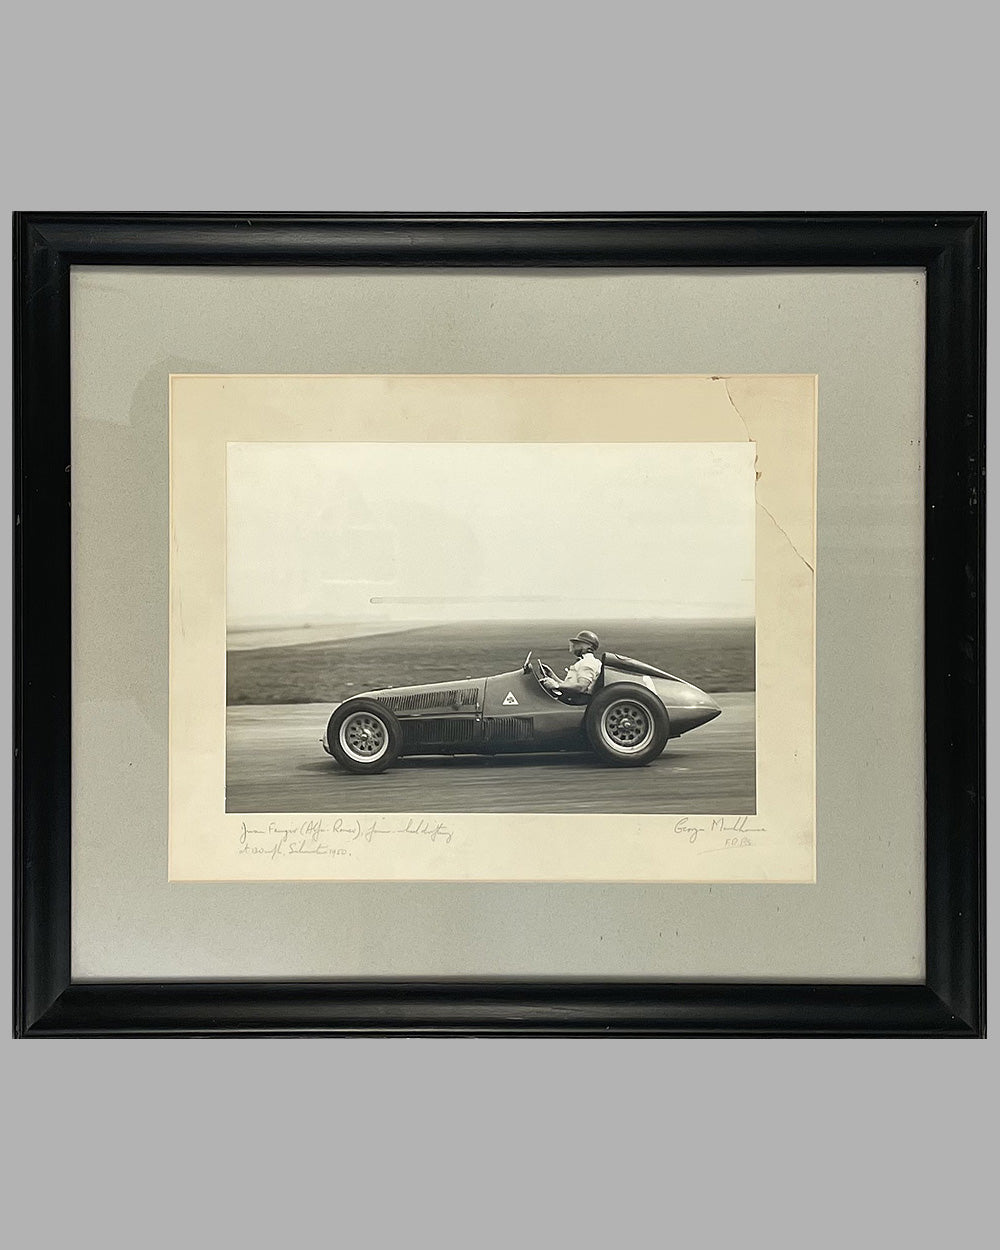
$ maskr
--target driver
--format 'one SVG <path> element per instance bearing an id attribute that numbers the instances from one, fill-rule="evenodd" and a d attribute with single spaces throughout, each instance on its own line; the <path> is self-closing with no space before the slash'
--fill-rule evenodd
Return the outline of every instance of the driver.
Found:
<path id="1" fill-rule="evenodd" d="M 594 632 L 584 629 L 569 641 L 570 650 L 577 659 L 566 671 L 566 677 L 561 680 L 551 676 L 544 676 L 540 683 L 553 693 L 575 692 L 590 694 L 601 672 L 601 663 L 598 659 L 596 653 L 600 644 L 598 637 Z"/>

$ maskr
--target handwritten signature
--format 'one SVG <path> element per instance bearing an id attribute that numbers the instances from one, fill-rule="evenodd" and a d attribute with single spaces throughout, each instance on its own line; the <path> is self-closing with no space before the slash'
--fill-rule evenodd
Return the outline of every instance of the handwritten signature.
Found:
<path id="1" fill-rule="evenodd" d="M 253 827 L 242 821 L 239 841 L 241 854 L 267 857 L 273 860 L 281 855 L 313 855 L 346 856 L 351 854 L 347 844 L 362 840 L 370 844 L 377 835 L 395 835 L 425 837 L 434 843 L 440 840 L 451 844 L 453 832 L 445 823 L 410 817 L 397 823 L 384 820 L 363 821 L 357 818 L 338 818 L 327 822 L 320 818 L 309 819 L 294 825 L 283 825 L 273 821 L 265 827 Z"/>
<path id="2" fill-rule="evenodd" d="M 696 843 L 699 835 L 707 832 L 729 834 L 726 845 L 751 845 L 748 835 L 752 833 L 766 833 L 764 826 L 750 826 L 747 822 L 751 819 L 748 815 L 731 818 L 720 817 L 712 818 L 708 825 L 693 825 L 687 815 L 675 821 L 674 833 L 687 835 L 690 844 Z"/>

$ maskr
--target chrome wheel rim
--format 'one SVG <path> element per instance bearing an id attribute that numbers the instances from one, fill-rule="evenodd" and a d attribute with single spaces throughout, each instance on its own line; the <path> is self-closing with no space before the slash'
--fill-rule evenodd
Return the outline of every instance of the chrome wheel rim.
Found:
<path id="1" fill-rule="evenodd" d="M 345 718 L 340 727 L 338 737 L 340 746 L 347 756 L 358 762 L 364 763 L 376 761 L 384 755 L 389 745 L 388 731 L 384 722 L 377 716 L 368 712 L 357 712 Z"/>
<path id="2" fill-rule="evenodd" d="M 620 701 L 612 704 L 603 713 L 600 724 L 601 734 L 606 743 L 617 753 L 633 755 L 645 748 L 653 737 L 654 727 L 652 718 L 648 710 L 640 704 L 630 701 Z"/>

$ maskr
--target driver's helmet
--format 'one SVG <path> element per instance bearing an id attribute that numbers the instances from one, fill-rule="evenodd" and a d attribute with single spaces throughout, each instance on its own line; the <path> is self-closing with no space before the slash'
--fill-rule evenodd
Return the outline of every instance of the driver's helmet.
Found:
<path id="1" fill-rule="evenodd" d="M 580 643 L 589 646 L 595 653 L 599 647 L 599 640 L 597 635 L 592 631 L 584 629 L 580 631 L 577 635 L 570 639 L 570 643 Z"/>

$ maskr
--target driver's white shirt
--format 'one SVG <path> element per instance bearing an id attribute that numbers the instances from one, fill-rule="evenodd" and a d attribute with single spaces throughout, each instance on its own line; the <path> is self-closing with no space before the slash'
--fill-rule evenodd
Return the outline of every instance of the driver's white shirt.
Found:
<path id="1" fill-rule="evenodd" d="M 565 678 L 559 681 L 559 686 L 563 689 L 578 690 L 589 694 L 601 672 L 601 663 L 593 653 L 587 653 L 581 657 L 571 666 L 567 668 Z"/>

